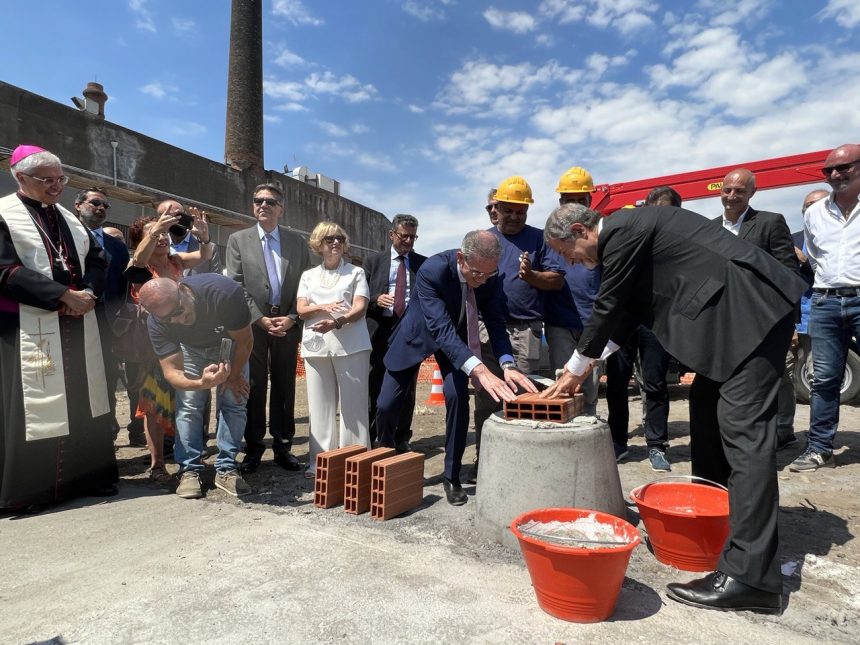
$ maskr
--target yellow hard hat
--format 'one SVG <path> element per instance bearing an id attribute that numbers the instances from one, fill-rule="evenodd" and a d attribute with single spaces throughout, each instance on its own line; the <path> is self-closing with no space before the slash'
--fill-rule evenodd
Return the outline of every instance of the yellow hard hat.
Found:
<path id="1" fill-rule="evenodd" d="M 561 176 L 556 189 L 556 193 L 591 193 L 594 189 L 594 185 L 592 176 L 588 171 L 581 167 L 571 167 Z"/>
<path id="2" fill-rule="evenodd" d="M 502 181 L 497 190 L 495 195 L 495 199 L 500 202 L 524 204 L 533 204 L 532 191 L 526 180 L 520 176 L 511 176 Z"/>

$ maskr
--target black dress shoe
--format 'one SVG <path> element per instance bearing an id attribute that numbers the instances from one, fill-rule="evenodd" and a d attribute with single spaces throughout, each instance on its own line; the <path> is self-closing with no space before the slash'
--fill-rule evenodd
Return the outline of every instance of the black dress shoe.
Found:
<path id="1" fill-rule="evenodd" d="M 288 452 L 276 454 L 273 460 L 275 464 L 288 471 L 297 471 L 302 470 L 303 466 L 297 457 Z"/>
<path id="2" fill-rule="evenodd" d="M 412 452 L 412 448 L 408 441 L 402 441 L 397 443 L 395 449 L 398 454 L 404 454 L 402 453 Z"/>
<path id="3" fill-rule="evenodd" d="M 256 472 L 260 465 L 261 461 L 261 456 L 257 456 L 251 457 L 246 455 L 242 462 L 239 464 L 238 469 L 242 474 L 248 474 Z"/>
<path id="4" fill-rule="evenodd" d="M 780 593 L 762 591 L 738 581 L 719 571 L 717 571 L 703 578 L 686 583 L 670 583 L 667 587 L 667 595 L 674 600 L 696 607 L 726 611 L 751 611 L 776 614 L 780 613 L 782 608 L 782 597 Z"/>
<path id="5" fill-rule="evenodd" d="M 465 504 L 468 500 L 468 496 L 462 488 L 459 482 L 453 482 L 443 478 L 443 486 L 447 499 L 448 503 L 455 506 L 459 506 Z"/>

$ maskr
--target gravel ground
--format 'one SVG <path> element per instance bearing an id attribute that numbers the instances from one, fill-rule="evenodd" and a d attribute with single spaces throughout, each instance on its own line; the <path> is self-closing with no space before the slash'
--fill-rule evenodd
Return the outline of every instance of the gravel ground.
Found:
<path id="1" fill-rule="evenodd" d="M 56 642 L 452 642 L 616 642 L 620 639 L 679 642 L 856 642 L 860 613 L 860 549 L 854 537 L 860 515 L 856 491 L 860 445 L 858 409 L 843 405 L 837 468 L 806 474 L 789 473 L 786 466 L 802 449 L 803 444 L 779 454 L 781 559 L 787 608 L 780 617 L 744 613 L 728 614 L 689 609 L 665 598 L 665 583 L 699 577 L 661 565 L 645 547 L 635 548 L 613 619 L 598 626 L 579 626 L 550 618 L 537 607 L 520 554 L 484 540 L 474 527 L 475 487 L 467 486 L 470 502 L 459 509 L 446 504 L 441 485 L 445 408 L 418 404 L 412 446 L 426 455 L 424 505 L 387 523 L 313 506 L 313 482 L 272 465 L 268 451 L 259 470 L 246 478 L 255 493 L 241 502 L 212 487 L 200 503 L 181 500 L 146 480 L 147 450 L 128 446 L 124 431 L 116 442 L 121 475 L 121 501 L 97 505 L 82 499 L 33 518 L 0 517 L 0 547 L 6 555 L 0 573 L 0 642 L 21 643 L 60 638 Z M 670 424 L 672 473 L 689 474 L 687 386 L 673 386 Z M 651 471 L 641 428 L 631 428 L 630 457 L 618 466 L 624 492 L 661 476 Z M 378 589 L 379 569 L 366 570 L 332 541 L 331 561 L 313 559 L 326 575 L 306 563 L 317 539 L 328 544 L 333 535 L 347 547 L 394 563 Z M 223 603 L 201 589 L 189 596 L 188 584 L 214 569 L 215 575 L 238 581 L 235 601 L 214 617 L 211 610 Z M 88 587 L 127 573 L 130 566 L 135 570 L 134 598 L 114 593 L 99 602 Z M 303 460 L 307 453 L 307 425 L 304 381 L 298 384 L 299 427 L 294 452 Z M 355 606 L 353 595 L 333 612 L 319 612 L 320 598 L 337 598 L 355 587 L 369 594 Z M 260 578 L 253 583 L 221 569 L 227 555 L 236 566 L 252 561 Z M 274 580 L 297 574 L 287 599 L 267 587 Z M 186 622 L 204 629 L 226 616 L 233 621 L 214 632 L 184 632 Z M 172 531 L 186 541 L 189 529 L 194 539 L 163 551 Z M 806 428 L 808 406 L 798 405 L 796 428 Z M 274 550 L 262 533 L 282 540 L 289 555 Z M 94 531 L 97 538 L 113 537 L 91 554 Z M 428 399 L 429 384 L 419 384 L 418 402 Z M 186 594 L 184 614 L 171 594 Z M 122 515 L 126 503 L 142 505 L 135 513 Z M 126 419 L 127 398 L 120 396 L 120 418 Z M 300 597 L 306 600 L 297 611 L 285 612 Z M 225 535 L 222 520 L 229 518 L 234 530 Z M 44 555 L 55 548 L 62 555 L 55 561 Z M 631 398 L 632 419 L 641 402 Z M 277 631 L 275 619 L 284 621 L 286 632 Z M 606 415 L 603 398 L 597 413 Z M 459 612 L 469 606 L 468 621 Z"/>

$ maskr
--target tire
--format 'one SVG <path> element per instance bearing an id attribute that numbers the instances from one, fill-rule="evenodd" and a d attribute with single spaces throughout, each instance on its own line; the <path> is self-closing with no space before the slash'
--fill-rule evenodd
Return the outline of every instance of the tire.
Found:
<path id="1" fill-rule="evenodd" d="M 853 348 L 848 353 L 845 372 L 840 392 L 840 404 L 852 403 L 860 394 L 860 358 Z M 808 404 L 810 400 L 810 392 L 812 373 L 812 359 L 809 353 L 800 348 L 798 352 L 798 360 L 795 368 L 794 383 L 796 398 L 799 402 Z"/>

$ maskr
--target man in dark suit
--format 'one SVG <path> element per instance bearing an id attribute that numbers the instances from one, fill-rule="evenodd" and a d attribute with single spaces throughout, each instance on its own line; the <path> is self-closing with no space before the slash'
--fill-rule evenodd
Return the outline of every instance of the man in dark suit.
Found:
<path id="1" fill-rule="evenodd" d="M 243 285 L 251 312 L 254 343 L 250 363 L 250 391 L 245 435 L 246 447 L 241 469 L 245 473 L 254 472 L 259 466 L 265 449 L 266 403 L 269 376 L 271 378 L 271 393 L 268 418 L 275 463 L 286 470 L 297 471 L 303 467 L 298 459 L 290 452 L 295 431 L 295 379 L 298 347 L 302 329 L 296 310 L 296 294 L 301 274 L 311 266 L 307 244 L 302 237 L 279 224 L 284 211 L 284 199 L 280 188 L 273 184 L 261 184 L 254 189 L 253 210 L 258 225 L 231 235 L 227 245 L 225 274 Z"/>
<path id="2" fill-rule="evenodd" d="M 426 260 L 418 273 L 411 303 L 392 336 L 389 350 L 384 359 L 386 371 L 377 405 L 377 426 L 379 445 L 395 448 L 395 430 L 410 389 L 422 361 L 434 353 L 443 379 L 443 391 L 446 402 L 446 452 L 443 484 L 448 502 L 454 505 L 463 505 L 468 500 L 459 480 L 462 457 L 466 444 L 469 420 L 469 399 L 468 384 L 470 377 L 476 389 L 484 389 L 496 400 L 513 400 L 517 386 L 533 393 L 537 389 L 513 364 L 511 345 L 505 327 L 506 313 L 501 281 L 496 278 L 501 250 L 499 239 L 489 231 L 474 231 L 466 234 L 460 249 L 445 251 Z M 506 366 L 503 380 L 495 376 L 481 360 L 478 318 L 479 313 L 486 326 L 495 355 L 500 357 L 499 363 Z"/>
<path id="3" fill-rule="evenodd" d="M 756 190 L 755 175 L 744 167 L 730 171 L 724 178 L 720 193 L 724 214 L 712 220 L 738 237 L 760 248 L 772 256 L 793 272 L 798 272 L 799 268 L 791 233 L 782 214 L 757 210 L 748 205 Z M 709 403 L 703 408 L 690 407 L 690 424 L 699 428 L 698 441 L 691 443 L 693 474 L 725 485 L 730 471 L 723 452 L 714 411 L 718 394 L 718 384 L 697 375 L 691 387 L 691 391 L 697 391 L 696 401 Z M 793 380 L 794 360 L 787 360 L 778 395 L 777 438 L 777 450 L 796 442 L 793 423 L 795 396 Z M 794 334 L 791 344 L 796 344 L 798 337 Z M 792 352 L 787 352 L 787 358 L 792 356 Z"/>
<path id="4" fill-rule="evenodd" d="M 729 480 L 730 530 L 719 564 L 719 571 L 686 584 L 672 583 L 668 588 L 669 597 L 694 606 L 727 610 L 781 611 L 782 579 L 776 555 L 778 496 L 775 452 L 775 422 L 777 393 L 794 322 L 797 303 L 807 285 L 767 253 L 725 232 L 697 214 L 675 207 L 648 207 L 618 211 L 607 219 L 579 205 L 561 205 L 550 215 L 544 231 L 549 244 L 569 262 L 602 267 L 602 285 L 578 346 L 557 383 L 544 393 L 550 397 L 579 386 L 594 362 L 617 347 L 638 323 L 650 327 L 662 346 L 682 363 L 720 385 L 716 414 L 731 473 Z"/>
<path id="5" fill-rule="evenodd" d="M 371 295 L 368 305 L 366 319 L 372 345 L 369 380 L 369 415 L 371 440 L 376 439 L 376 401 L 380 392 L 385 370 L 383 361 L 392 331 L 404 314 L 414 288 L 416 275 L 426 257 L 414 252 L 413 247 L 417 237 L 418 220 L 411 215 L 399 214 L 393 218 L 392 226 L 388 233 L 391 244 L 390 248 L 367 259 L 364 267 Z M 395 434 L 395 445 L 398 452 L 410 452 L 411 426 L 415 403 L 415 384 L 413 384 L 401 413 Z"/>
<path id="6" fill-rule="evenodd" d="M 98 188 L 86 188 L 76 194 L 74 206 L 78 217 L 104 250 L 108 265 L 105 275 L 104 291 L 98 305 L 95 310 L 99 327 L 111 415 L 111 421 L 115 437 L 120 427 L 116 418 L 116 398 L 115 389 L 120 373 L 119 363 L 113 355 L 111 346 L 112 333 L 109 325 L 126 296 L 127 284 L 123 274 L 129 262 L 129 253 L 125 243 L 104 233 L 103 227 L 110 205 L 107 196 Z M 139 439 L 142 439 L 143 430 L 141 426 Z M 132 435 L 133 428 L 129 427 Z"/>

